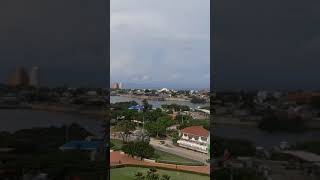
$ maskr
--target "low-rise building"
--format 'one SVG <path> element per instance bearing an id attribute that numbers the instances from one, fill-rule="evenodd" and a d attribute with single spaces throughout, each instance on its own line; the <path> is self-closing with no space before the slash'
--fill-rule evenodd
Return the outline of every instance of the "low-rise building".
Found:
<path id="1" fill-rule="evenodd" d="M 200 152 L 204 153 L 208 153 L 209 149 L 210 141 L 210 132 L 201 126 L 192 126 L 182 129 L 180 132 L 181 139 L 177 141 L 178 145 L 182 147 Z"/>

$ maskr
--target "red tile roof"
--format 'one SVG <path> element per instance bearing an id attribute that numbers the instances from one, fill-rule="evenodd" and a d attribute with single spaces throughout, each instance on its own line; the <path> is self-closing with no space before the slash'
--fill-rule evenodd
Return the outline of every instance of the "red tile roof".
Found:
<path id="1" fill-rule="evenodd" d="M 209 131 L 204 128 L 201 126 L 190 126 L 192 127 L 188 127 L 181 130 L 184 133 L 190 134 L 203 137 L 208 137 L 209 135 Z"/>

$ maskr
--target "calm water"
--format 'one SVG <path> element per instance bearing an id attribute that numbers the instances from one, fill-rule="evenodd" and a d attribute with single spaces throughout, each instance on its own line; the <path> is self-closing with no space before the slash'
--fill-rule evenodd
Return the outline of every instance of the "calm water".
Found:
<path id="1" fill-rule="evenodd" d="M 83 116 L 70 114 L 51 112 L 38 111 L 26 110 L 0 110 L 0 131 L 8 131 L 13 132 L 22 129 L 27 129 L 35 127 L 61 126 L 65 124 L 77 123 L 90 132 L 97 135 L 101 135 L 103 131 L 102 124 L 100 120 Z M 246 139 L 253 142 L 258 146 L 262 146 L 268 148 L 278 145 L 282 141 L 287 141 L 290 143 L 294 143 L 309 140 L 320 140 L 320 131 L 311 131 L 303 133 L 268 133 L 260 130 L 256 128 L 248 127 L 222 126 L 216 126 L 212 132 L 213 136 L 218 136 L 232 138 Z"/>
<path id="2" fill-rule="evenodd" d="M 78 124 L 90 132 L 97 135 L 101 135 L 102 133 L 101 121 L 83 116 L 63 113 L 51 112 L 40 111 L 26 110 L 4 110 L 0 110 L 0 131 L 6 131 L 13 132 L 22 129 L 29 129 L 35 127 L 64 126 L 62 125 L 76 123 Z"/>
<path id="3" fill-rule="evenodd" d="M 164 104 L 171 104 L 186 105 L 194 109 L 199 107 L 197 106 L 206 107 L 204 106 L 209 106 L 209 104 L 194 104 L 188 101 L 158 101 L 148 100 L 148 103 L 152 105 L 154 109 L 155 108 L 159 108 Z M 128 97 L 116 96 L 111 96 L 110 99 L 110 103 L 122 102 L 135 101 L 140 104 L 142 103 L 142 99 Z"/>
<path id="4" fill-rule="evenodd" d="M 286 133 L 282 132 L 276 133 L 268 133 L 252 127 L 245 127 L 225 126 L 221 126 L 219 125 L 212 130 L 214 135 L 222 137 L 232 138 L 245 139 L 250 141 L 256 144 L 256 146 L 262 146 L 266 148 L 271 148 L 280 144 L 281 141 L 286 141 L 290 143 L 291 144 L 293 144 L 297 142 L 301 142 L 311 140 L 320 140 L 320 131 L 310 131 L 302 133 Z"/>

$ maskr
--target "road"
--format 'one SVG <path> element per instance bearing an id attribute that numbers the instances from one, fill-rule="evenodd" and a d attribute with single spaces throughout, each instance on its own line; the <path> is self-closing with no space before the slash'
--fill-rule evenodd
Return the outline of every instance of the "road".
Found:
<path id="1" fill-rule="evenodd" d="M 202 153 L 190 150 L 180 147 L 173 145 L 171 140 L 164 140 L 166 145 L 160 143 L 160 140 L 158 140 L 154 138 L 150 138 L 150 145 L 154 147 L 155 149 L 169 153 L 182 157 L 193 160 L 205 163 L 207 165 L 209 165 L 210 164 L 205 161 L 208 159 L 209 159 L 209 155 Z M 110 136 L 112 139 L 116 139 L 123 140 L 119 137 L 113 136 L 111 133 Z"/>
<path id="2" fill-rule="evenodd" d="M 317 178 L 318 177 L 308 175 L 302 171 L 297 169 L 286 169 L 284 165 L 286 162 L 277 161 L 273 161 L 263 160 L 263 164 L 271 169 L 271 179 L 274 180 L 316 180 Z"/>
<path id="3" fill-rule="evenodd" d="M 208 165 L 208 164 L 210 164 L 205 161 L 210 158 L 209 157 L 207 154 L 197 152 L 183 148 L 175 146 L 171 143 L 173 142 L 169 140 L 164 140 L 166 145 L 161 144 L 160 141 L 153 138 L 151 138 L 150 141 L 150 145 L 151 145 L 156 149 L 169 153 L 179 156 L 183 157 L 197 161 L 202 162 Z"/>

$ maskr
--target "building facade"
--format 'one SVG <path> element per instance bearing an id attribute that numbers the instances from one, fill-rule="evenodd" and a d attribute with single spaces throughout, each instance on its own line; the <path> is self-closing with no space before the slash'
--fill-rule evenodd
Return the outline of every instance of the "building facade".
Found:
<path id="1" fill-rule="evenodd" d="M 29 75 L 25 69 L 21 67 L 18 67 L 14 73 L 12 75 L 9 80 L 8 84 L 11 86 L 28 86 L 29 84 Z"/>
<path id="2" fill-rule="evenodd" d="M 36 67 L 33 67 L 31 72 L 30 75 L 30 85 L 34 87 L 39 87 L 40 85 L 40 80 L 39 67 L 35 66 Z"/>
<path id="3" fill-rule="evenodd" d="M 116 82 L 112 84 L 111 88 L 116 90 L 120 89 L 124 89 L 124 87 L 123 83 L 120 82 Z"/>
<path id="4" fill-rule="evenodd" d="M 119 84 L 117 83 L 113 83 L 112 85 L 112 89 L 119 89 Z"/>
<path id="5" fill-rule="evenodd" d="M 181 138 L 177 142 L 180 147 L 182 147 L 196 151 L 204 153 L 209 153 L 210 139 L 210 132 L 201 126 L 192 126 L 182 129 L 180 132 L 180 136 Z"/>

